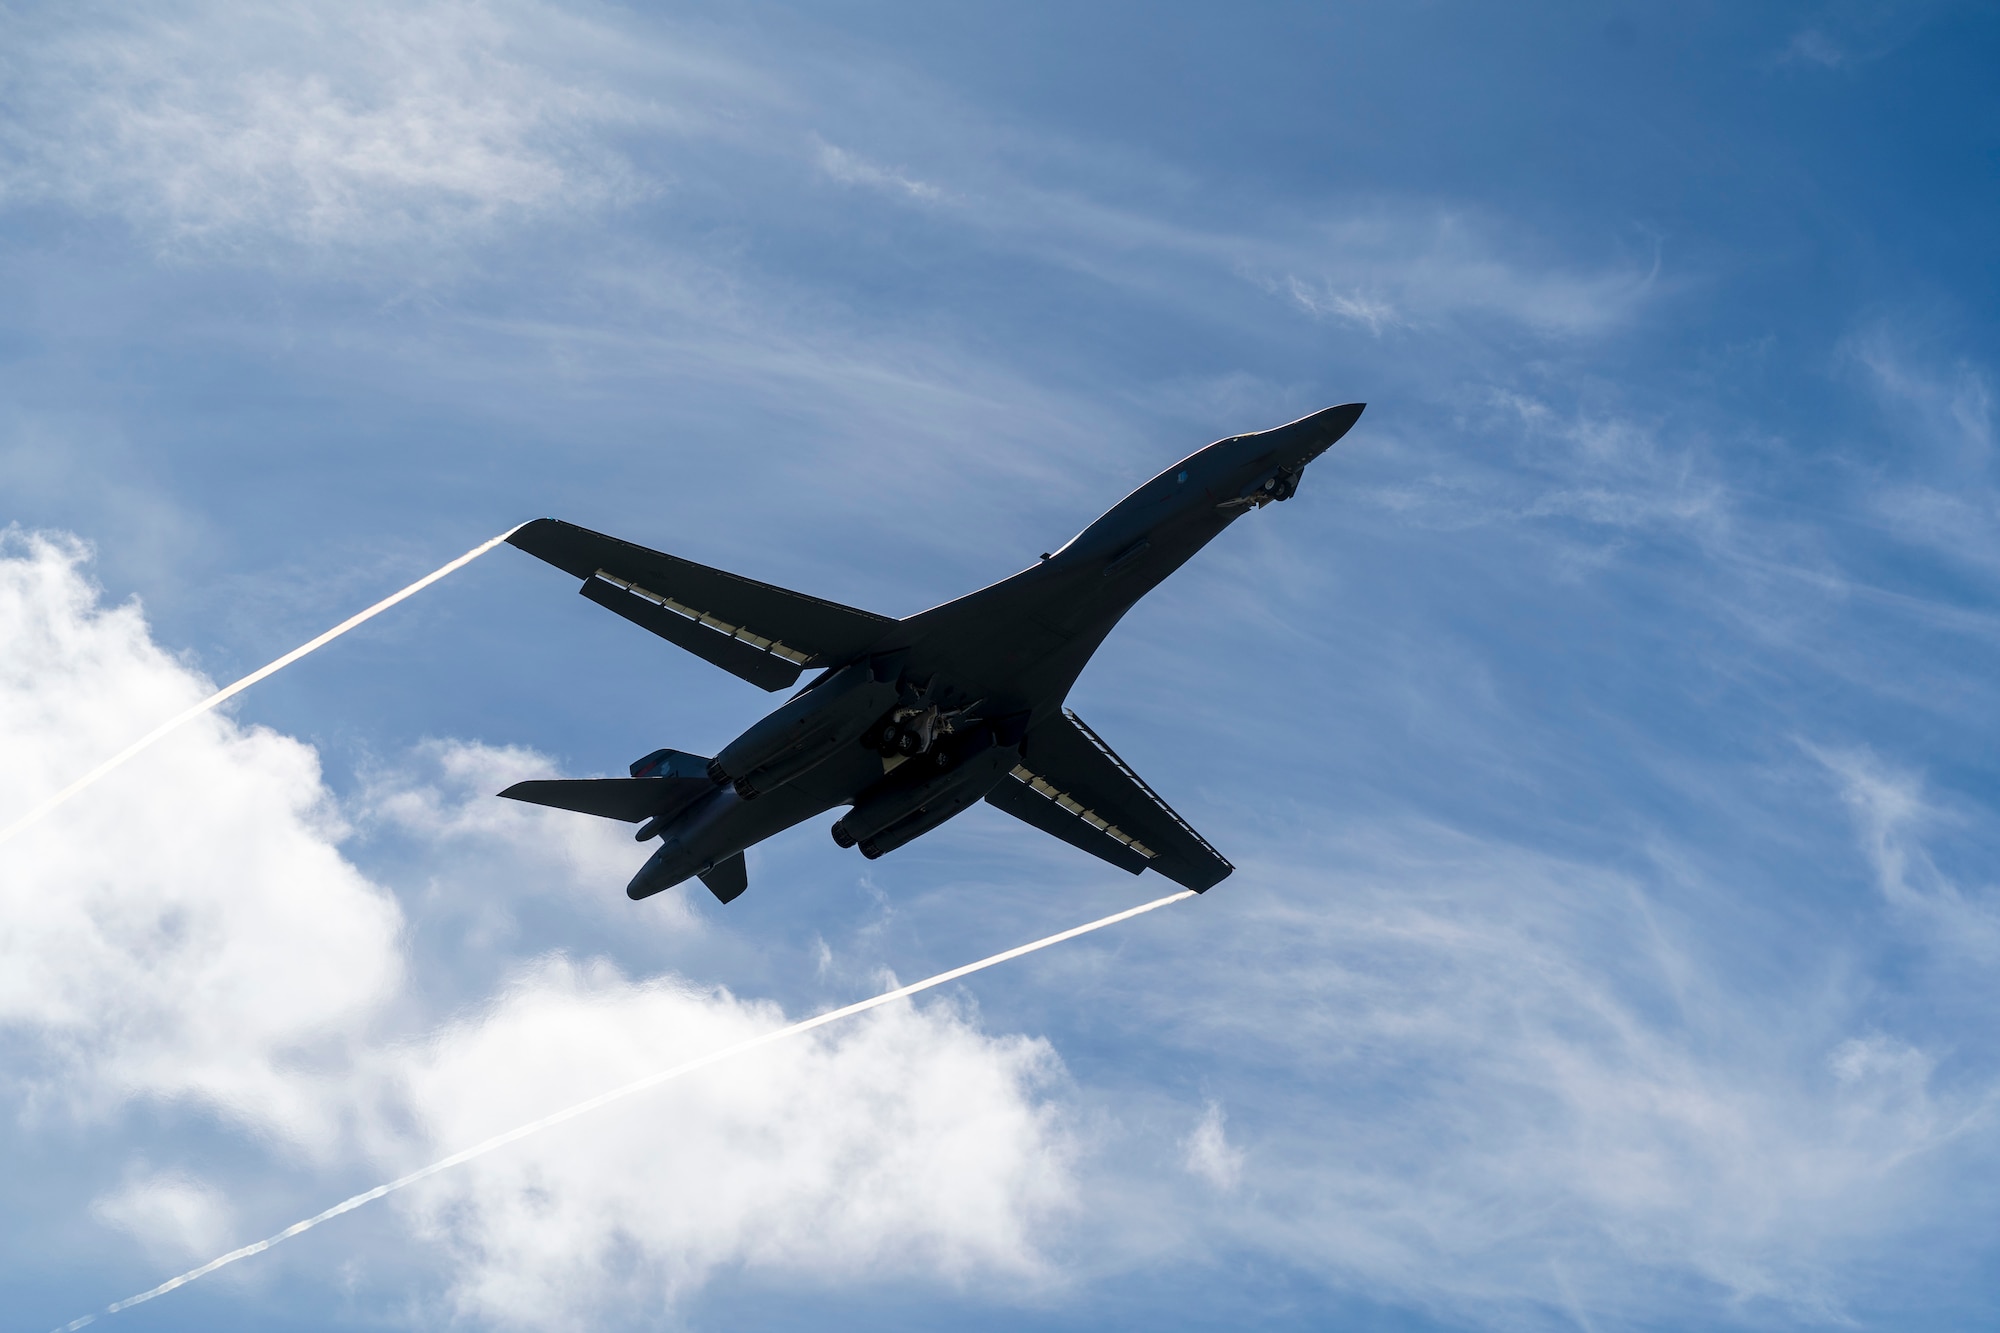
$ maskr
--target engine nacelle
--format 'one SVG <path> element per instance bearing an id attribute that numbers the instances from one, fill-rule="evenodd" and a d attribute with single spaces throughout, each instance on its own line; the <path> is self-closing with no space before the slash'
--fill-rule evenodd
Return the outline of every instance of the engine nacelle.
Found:
<path id="1" fill-rule="evenodd" d="M 983 790 L 976 785 L 955 789 L 912 816 L 858 844 L 860 850 L 867 859 L 877 859 L 930 831 L 982 799 L 993 784 L 987 784 Z"/>
<path id="2" fill-rule="evenodd" d="M 731 742 L 709 765 L 710 776 L 732 784 L 745 800 L 804 774 L 862 736 L 899 697 L 895 681 L 878 680 L 869 663 L 856 663 L 841 670 L 818 687 L 788 702 Z"/>
<path id="3" fill-rule="evenodd" d="M 872 860 L 911 841 L 975 804 L 997 785 L 1019 760 L 1019 749 L 990 744 L 946 772 L 912 787 L 897 789 L 863 801 L 835 826 L 835 840 L 841 843 L 843 831 L 857 844 L 865 857 Z"/>
<path id="4" fill-rule="evenodd" d="M 914 782 L 915 772 L 907 770 L 903 783 L 890 782 L 865 796 L 831 828 L 835 842 L 848 848 L 871 838 L 965 784 L 990 779 L 995 781 L 1018 761 L 1018 749 L 996 750 L 991 734 L 982 730 L 950 767 Z M 992 781 L 987 781 L 980 794 L 991 788 Z"/>

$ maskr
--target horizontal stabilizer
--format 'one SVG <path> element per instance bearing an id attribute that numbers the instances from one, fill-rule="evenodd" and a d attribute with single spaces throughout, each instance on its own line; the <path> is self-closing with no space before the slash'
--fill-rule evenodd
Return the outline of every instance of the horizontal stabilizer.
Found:
<path id="1" fill-rule="evenodd" d="M 1233 872 L 1233 867 L 1072 712 L 1065 710 L 1062 716 L 1050 718 L 1028 731 L 1021 763 L 985 798 L 997 808 L 1133 874 L 1150 868 L 1186 888 L 1202 893 Z"/>
<path id="2" fill-rule="evenodd" d="M 523 781 L 498 793 L 505 798 L 632 823 L 681 808 L 713 788 L 714 784 L 704 777 L 653 777 Z"/>
<path id="3" fill-rule="evenodd" d="M 528 524 L 509 537 L 510 543 L 584 581 L 580 591 L 589 599 L 718 666 L 769 691 L 790 687 L 804 669 L 837 665 L 861 656 L 896 623 L 893 619 L 738 576 L 546 517 Z"/>

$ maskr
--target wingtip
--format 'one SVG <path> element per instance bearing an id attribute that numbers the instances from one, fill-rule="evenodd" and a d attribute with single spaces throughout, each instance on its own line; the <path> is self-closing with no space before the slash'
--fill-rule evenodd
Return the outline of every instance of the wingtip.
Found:
<path id="1" fill-rule="evenodd" d="M 529 520 L 520 524 L 509 532 L 505 538 L 507 543 L 521 549 L 529 549 L 524 539 L 531 534 L 558 521 L 546 516 Z"/>

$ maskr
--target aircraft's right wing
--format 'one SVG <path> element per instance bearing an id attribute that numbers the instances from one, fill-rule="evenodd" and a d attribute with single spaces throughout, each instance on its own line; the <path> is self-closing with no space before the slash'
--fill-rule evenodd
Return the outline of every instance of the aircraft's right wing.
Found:
<path id="1" fill-rule="evenodd" d="M 1067 710 L 1031 729 L 1024 741 L 1022 762 L 986 798 L 989 803 L 1035 827 L 1136 875 L 1149 867 L 1182 886 L 1202 893 L 1229 875 L 1234 867 L 1191 827 L 1097 736 L 1075 713 Z"/>
<path id="2" fill-rule="evenodd" d="M 893 619 L 738 576 L 547 518 L 528 523 L 508 538 L 510 543 L 584 581 L 580 590 L 584 596 L 706 660 L 770 691 L 790 687 L 803 669 L 836 665 L 860 655 L 897 623 Z"/>

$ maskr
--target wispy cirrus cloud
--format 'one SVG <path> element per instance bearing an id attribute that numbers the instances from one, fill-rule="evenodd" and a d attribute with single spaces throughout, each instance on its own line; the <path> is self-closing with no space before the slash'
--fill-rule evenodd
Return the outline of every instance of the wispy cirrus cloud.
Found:
<path id="1" fill-rule="evenodd" d="M 1313 869 L 1286 857 L 1245 865 L 1232 921 L 1182 928 L 1185 948 L 1255 951 L 1259 966 L 1170 1014 L 1176 1047 L 1232 1105 L 1226 1155 L 1217 1114 L 1188 1142 L 1191 1166 L 1241 1183 L 1210 1211 L 1207 1244 L 1283 1253 L 1338 1285 L 1488 1327 L 1540 1328 L 1634 1319 L 1703 1322 L 1724 1307 L 1768 1311 L 1781 1322 L 1841 1321 L 1867 1284 L 1843 1276 L 1841 1256 L 1864 1255 L 1931 1224 L 1937 1183 L 1955 1171 L 1985 1171 L 1984 1109 L 2000 1091 L 2000 1069 L 1946 1079 L 1926 1037 L 1884 1030 L 1809 967 L 1776 995 L 1741 985 L 1710 932 L 1724 927 L 1660 882 L 1432 828 L 1376 827 L 1314 842 Z M 1789 1015 L 1782 1025 L 1761 1020 L 1774 1006 Z"/>
<path id="2" fill-rule="evenodd" d="M 2000 483 L 1995 476 L 1996 406 L 1991 371 L 1968 356 L 1939 353 L 1934 340 L 1878 323 L 1843 338 L 1836 352 L 1837 364 L 1855 374 L 1861 388 L 1879 406 L 1879 417 L 1861 437 L 1869 443 L 1854 450 L 1850 465 L 1865 478 L 1862 508 L 1896 538 L 1948 566 L 1976 570 L 1984 578 L 2000 571 Z M 1970 597 L 1947 595 L 1938 599 L 1976 613 L 1985 609 L 1985 598 L 1976 592 Z"/>
<path id="3" fill-rule="evenodd" d="M 1967 357 L 1945 359 L 1925 354 L 1911 337 L 1879 324 L 1844 338 L 1837 353 L 1840 359 L 1862 367 L 1868 384 L 1890 412 L 1890 425 L 1900 435 L 1944 452 L 1947 463 L 1975 468 L 1990 461 L 1995 443 L 1995 401 L 1990 375 Z"/>
<path id="4" fill-rule="evenodd" d="M 0 96 L 15 112 L 0 139 L 0 202 L 41 202 L 121 218 L 161 248 L 209 257 L 341 252 L 357 246 L 431 265 L 440 249 L 503 237 L 552 220 L 570 223 L 680 189 L 785 197 L 813 178 L 867 190 L 925 209 L 930 223 L 979 244 L 1156 296 L 1164 290 L 1161 265 L 1189 266 L 1238 284 L 1246 321 L 1259 294 L 1279 296 L 1292 310 L 1370 333 L 1435 331 L 1451 321 L 1490 318 L 1545 336 L 1598 334 L 1626 322 L 1658 285 L 1658 262 L 1590 268 L 1531 254 L 1447 200 L 1334 206 L 1331 217 L 1280 211 L 1222 229 L 1143 204 L 1178 174 L 1107 144 L 1052 142 L 984 118 L 944 88 L 905 78 L 877 91 L 885 110 L 830 103 L 823 129 L 777 71 L 731 53 L 727 43 L 607 11 L 587 13 L 534 0 L 432 0 L 413 6 L 293 6 L 250 14 L 189 0 L 162 10 L 15 20 L 16 60 Z M 938 145 L 899 128 L 938 121 L 967 128 L 940 162 Z M 1140 190 L 1080 189 L 1094 157 Z M 827 91 L 845 88 L 838 70 L 800 70 Z"/>
<path id="5" fill-rule="evenodd" d="M 1219 1102 L 1210 1101 L 1195 1127 L 1183 1142 L 1185 1169 L 1222 1191 L 1234 1190 L 1241 1183 L 1245 1158 L 1242 1150 L 1229 1141 L 1226 1126 L 1226 1113 Z"/>
<path id="6" fill-rule="evenodd" d="M 1387 330 L 1431 328 L 1447 321 L 1488 317 L 1544 335 L 1578 336 L 1604 333 L 1630 320 L 1655 291 L 1662 268 L 1657 254 L 1645 265 L 1609 265 L 1594 271 L 1569 261 L 1539 262 L 1508 254 L 1491 226 L 1482 226 L 1443 207 L 1426 208 L 1414 203 L 1395 210 L 1366 211 L 1320 228 L 1317 240 L 1298 242 L 1289 263 L 1298 265 L 1273 284 L 1309 315 L 1346 321 L 1379 336 Z"/>
<path id="7" fill-rule="evenodd" d="M 1886 902 L 1922 929 L 1932 947 L 1987 963 L 2000 958 L 2000 897 L 1991 885 L 1965 885 L 1941 866 L 1928 844 L 1938 833 L 1970 824 L 1970 812 L 1952 809 L 1928 792 L 1920 775 L 1863 747 L 1805 746 L 1806 751 L 1836 779 L 1879 890 Z"/>
<path id="8" fill-rule="evenodd" d="M 1797 31 L 1786 44 L 1779 57 L 1780 63 L 1796 63 L 1813 65 L 1828 69 L 1837 69 L 1849 63 L 1853 57 L 1832 38 L 1818 28 L 1809 27 Z"/>
<path id="9" fill-rule="evenodd" d="M 815 137 L 816 162 L 820 171 L 830 179 L 843 184 L 870 187 L 924 202 L 937 202 L 946 198 L 946 192 L 939 186 L 913 178 L 900 170 L 883 166 L 852 152 Z"/>
<path id="10" fill-rule="evenodd" d="M 647 96 L 590 72 L 626 36 L 582 15 L 542 4 L 443 0 L 412 6 L 303 4 L 251 11 L 194 2 L 139 11 L 110 8 L 60 22 L 19 14 L 12 23 L 16 55 L 0 94 L 12 112 L 0 143 L 0 201 L 44 201 L 119 216 L 168 249 L 256 255 L 273 239 L 307 247 L 428 246 L 553 214 L 573 216 L 650 194 L 660 186 L 621 146 L 622 135 L 690 133 L 705 117 L 686 108 L 725 86 L 741 94 L 747 81 L 720 59 L 655 41 L 649 63 L 664 80 Z"/>
<path id="11" fill-rule="evenodd" d="M 1774 57 L 1777 65 L 1802 65 L 1828 71 L 1849 70 L 1875 62 L 1910 43 L 1920 31 L 1952 6 L 1939 0 L 1916 0 L 1912 3 L 1887 4 L 1874 0 L 1833 0 L 1818 6 L 1810 21 L 1794 30 Z"/>

